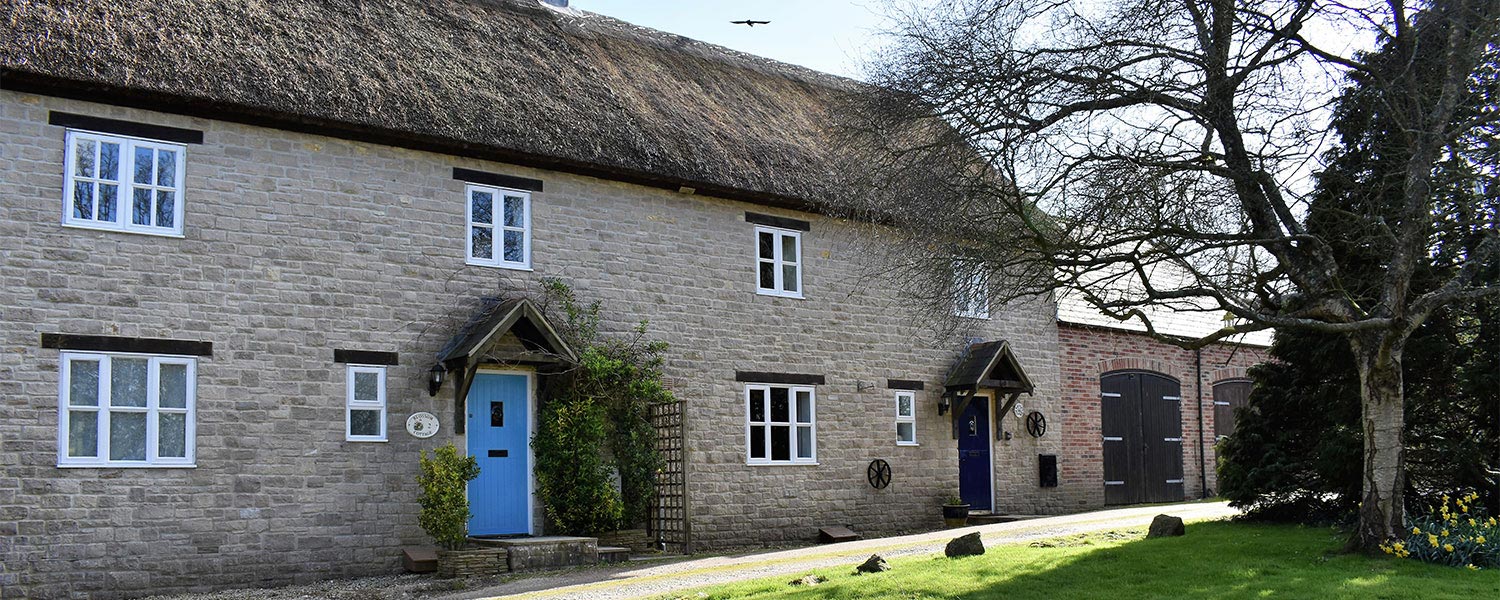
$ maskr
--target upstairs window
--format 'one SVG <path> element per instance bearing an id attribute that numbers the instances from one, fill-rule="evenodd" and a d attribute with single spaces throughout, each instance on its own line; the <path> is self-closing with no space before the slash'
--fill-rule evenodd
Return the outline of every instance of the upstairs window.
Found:
<path id="1" fill-rule="evenodd" d="M 165 467 L 194 465 L 195 360 L 189 358 L 132 354 L 102 354 L 66 352 L 61 355 L 61 370 L 58 466 L 91 467 Z"/>
<path id="2" fill-rule="evenodd" d="M 159 235 L 181 236 L 183 216 L 183 176 L 185 161 L 185 147 L 177 144 L 73 130 L 69 130 L 66 137 L 64 207 L 63 223 L 68 226 L 113 230 Z"/>
<path id="3" fill-rule="evenodd" d="M 531 234 L 530 193 L 522 191 L 474 185 L 466 187 L 468 232 L 466 245 L 468 264 L 517 269 L 531 269 Z"/>
<path id="4" fill-rule="evenodd" d="M 747 463 L 752 464 L 812 464 L 816 462 L 815 419 L 815 405 L 814 388 L 807 386 L 789 386 L 752 384 L 746 386 L 747 420 Z"/>
<path id="5" fill-rule="evenodd" d="M 797 231 L 760 226 L 755 229 L 757 241 L 758 294 L 800 298 L 802 294 L 800 237 L 801 233 Z"/>
<path id="6" fill-rule="evenodd" d="M 915 426 L 915 393 L 908 391 L 897 391 L 895 395 L 895 420 L 898 445 L 917 445 Z"/>
<path id="7" fill-rule="evenodd" d="M 955 258 L 953 262 L 954 284 L 953 282 L 955 315 L 960 317 L 980 319 L 990 319 L 989 277 L 981 261 L 965 258 Z"/>

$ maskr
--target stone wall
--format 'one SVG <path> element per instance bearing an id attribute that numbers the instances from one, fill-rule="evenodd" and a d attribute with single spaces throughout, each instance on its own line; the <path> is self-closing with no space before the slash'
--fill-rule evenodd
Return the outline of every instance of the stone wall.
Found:
<path id="1" fill-rule="evenodd" d="M 1154 340 L 1143 334 L 1131 331 L 1061 324 L 1058 331 L 1062 360 L 1064 435 L 1065 453 L 1060 459 L 1060 486 L 1068 508 L 1079 511 L 1104 505 L 1102 442 L 1100 414 L 1100 377 L 1105 372 L 1126 369 L 1137 369 L 1164 373 L 1181 382 L 1184 491 L 1187 500 L 1212 495 L 1216 487 L 1214 444 L 1214 411 L 1212 385 L 1223 380 L 1244 377 L 1246 368 L 1266 359 L 1263 348 L 1222 343 L 1203 348 L 1201 358 L 1201 383 L 1194 352 Z M 1208 479 L 1204 483 L 1205 465 Z"/>
<path id="2" fill-rule="evenodd" d="M 956 458 L 947 418 L 935 414 L 940 385 L 965 336 L 1009 340 L 1039 390 L 1026 404 L 1052 414 L 1061 410 L 1055 327 L 1046 301 L 994 308 L 995 318 L 950 336 L 936 337 L 884 282 L 866 277 L 857 228 L 827 218 L 567 174 L 87 102 L 0 91 L 0 349 L 0 585 L 6 597 L 51 598 L 125 596 L 391 572 L 399 568 L 399 547 L 428 542 L 416 523 L 416 451 L 454 441 L 450 388 L 430 398 L 424 384 L 435 354 L 486 295 L 532 294 L 542 277 L 560 277 L 586 301 L 603 301 L 609 330 L 620 332 L 647 318 L 653 336 L 672 341 L 667 370 L 673 390 L 686 402 L 691 527 L 699 548 L 811 540 L 820 525 L 847 525 L 867 537 L 939 525 L 939 499 L 957 489 Z M 195 469 L 57 468 L 58 350 L 39 347 L 43 332 L 212 341 L 214 355 L 198 360 Z M 203 130 L 205 143 L 187 147 L 185 236 L 174 238 L 61 227 L 60 222 L 64 129 L 46 124 L 51 110 Z M 818 465 L 746 466 L 743 384 L 735 381 L 736 370 L 823 374 L 828 383 L 817 387 Z M 542 179 L 546 190 L 533 195 L 534 272 L 464 265 L 464 183 L 451 178 L 453 166 Z M 344 365 L 333 362 L 333 349 L 397 352 L 400 363 L 388 370 L 388 443 L 344 441 Z M 742 219 L 746 210 L 809 220 L 813 229 L 803 236 L 805 300 L 756 295 L 753 227 Z M 997 493 L 1005 511 L 1034 512 L 1071 508 L 1062 491 L 1036 488 L 1035 454 L 1066 442 L 1060 435 L 996 443 Z M 919 379 L 918 446 L 895 446 L 891 379 Z M 417 410 L 440 415 L 443 431 L 427 441 L 407 436 L 402 423 Z M 865 482 L 865 466 L 875 457 L 891 461 L 895 476 L 890 488 L 876 491 Z"/>

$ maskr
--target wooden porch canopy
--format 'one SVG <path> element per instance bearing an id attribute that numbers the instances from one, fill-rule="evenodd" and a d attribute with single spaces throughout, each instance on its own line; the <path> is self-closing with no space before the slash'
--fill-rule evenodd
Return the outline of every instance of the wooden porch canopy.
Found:
<path id="1" fill-rule="evenodd" d="M 951 372 L 945 384 L 944 400 L 952 402 L 952 414 L 953 436 L 957 437 L 959 416 L 963 413 L 976 393 L 987 390 L 992 391 L 997 400 L 1005 396 L 1004 404 L 997 409 L 992 417 L 995 424 L 994 431 L 998 440 L 1002 437 L 1001 417 L 1012 408 L 1021 393 L 1034 394 L 1033 385 L 1013 355 L 1008 342 L 1002 340 L 971 345 Z"/>
<path id="2" fill-rule="evenodd" d="M 487 302 L 483 310 L 466 324 L 439 354 L 438 360 L 443 369 L 454 375 L 455 405 L 455 432 L 465 432 L 465 410 L 467 394 L 478 369 L 485 365 L 530 365 L 542 371 L 562 369 L 577 363 L 577 354 L 558 334 L 538 308 L 528 299 L 492 300 Z"/>

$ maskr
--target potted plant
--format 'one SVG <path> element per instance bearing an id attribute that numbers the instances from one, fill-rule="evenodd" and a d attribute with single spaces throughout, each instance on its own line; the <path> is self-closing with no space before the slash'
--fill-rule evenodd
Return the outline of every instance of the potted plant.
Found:
<path id="1" fill-rule="evenodd" d="M 420 469 L 418 481 L 422 491 L 418 500 L 420 508 L 419 525 L 432 537 L 439 547 L 438 553 L 438 574 L 449 577 L 497 574 L 504 563 L 504 556 L 498 555 L 496 549 L 467 550 L 467 524 L 471 515 L 466 494 L 466 484 L 478 476 L 479 470 L 475 457 L 462 455 L 451 442 L 433 450 L 431 456 L 424 450 L 420 452 Z"/>
<path id="2" fill-rule="evenodd" d="M 965 503 L 958 494 L 951 494 L 945 500 L 943 506 L 943 515 L 945 526 L 949 528 L 960 527 L 966 525 L 970 507 L 969 503 Z"/>

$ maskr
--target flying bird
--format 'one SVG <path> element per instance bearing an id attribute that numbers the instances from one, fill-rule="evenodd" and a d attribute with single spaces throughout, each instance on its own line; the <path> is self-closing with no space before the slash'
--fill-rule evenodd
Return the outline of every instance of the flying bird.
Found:
<path id="1" fill-rule="evenodd" d="M 738 24 L 745 25 L 749 27 L 753 27 L 758 24 L 769 24 L 771 21 L 744 20 L 740 20 L 738 21 L 731 21 L 732 24 Z"/>

